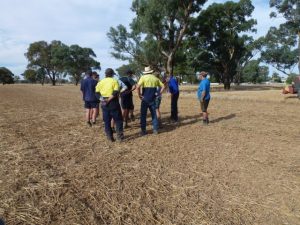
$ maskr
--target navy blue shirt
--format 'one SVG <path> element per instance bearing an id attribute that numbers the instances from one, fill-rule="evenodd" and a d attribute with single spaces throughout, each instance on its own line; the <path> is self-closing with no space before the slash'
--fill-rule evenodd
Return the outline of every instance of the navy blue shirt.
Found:
<path id="1" fill-rule="evenodd" d="M 168 84 L 170 93 L 172 94 L 176 94 L 179 93 L 179 88 L 177 80 L 172 76 L 171 76 Z"/>
<path id="2" fill-rule="evenodd" d="M 99 81 L 97 81 L 90 77 L 87 77 L 81 81 L 81 85 L 80 90 L 82 91 L 83 95 L 83 100 L 85 101 L 96 102 L 99 100 L 96 97 L 95 93 L 95 89 L 98 82 Z"/>

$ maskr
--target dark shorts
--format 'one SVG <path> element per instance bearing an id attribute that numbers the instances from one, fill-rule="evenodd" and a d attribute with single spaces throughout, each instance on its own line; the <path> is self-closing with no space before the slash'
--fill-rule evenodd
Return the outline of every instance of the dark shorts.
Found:
<path id="1" fill-rule="evenodd" d="M 95 102 L 89 101 L 85 101 L 84 104 L 84 106 L 86 109 L 97 108 L 99 107 L 99 104 L 96 100 Z"/>
<path id="2" fill-rule="evenodd" d="M 133 101 L 133 97 L 130 95 L 123 95 L 125 96 L 121 96 L 121 105 L 122 109 L 124 109 L 133 110 L 134 108 Z"/>
<path id="3" fill-rule="evenodd" d="M 155 105 L 156 109 L 159 109 L 160 107 L 161 102 L 162 98 L 163 97 L 157 97 L 155 100 Z"/>
<path id="4" fill-rule="evenodd" d="M 202 112 L 207 112 L 207 110 L 209 103 L 210 99 L 206 100 L 205 100 L 202 102 L 200 101 L 201 108 Z"/>

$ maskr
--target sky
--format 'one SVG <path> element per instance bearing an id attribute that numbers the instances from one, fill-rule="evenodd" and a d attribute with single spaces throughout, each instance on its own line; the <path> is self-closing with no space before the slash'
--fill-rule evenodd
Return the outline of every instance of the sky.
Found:
<path id="1" fill-rule="evenodd" d="M 77 44 L 82 47 L 88 47 L 93 49 L 97 56 L 97 60 L 101 62 L 102 72 L 109 67 L 115 69 L 127 62 L 115 59 L 110 55 L 112 44 L 107 37 L 107 33 L 110 27 L 115 27 L 120 24 L 128 26 L 134 17 L 133 13 L 130 9 L 132 0 L 0 0 L 1 11 L 0 18 L 0 67 L 7 67 L 16 75 L 22 74 L 26 68 L 28 62 L 24 55 L 31 43 L 43 40 L 50 42 L 53 40 L 59 40 L 68 45 Z M 276 26 L 282 22 L 280 19 L 270 19 L 269 15 L 271 11 L 268 4 L 269 0 L 252 0 L 255 7 L 253 14 L 258 23 L 256 27 L 258 31 L 254 36 L 258 37 L 266 34 L 270 26 Z M 215 2 L 222 3 L 226 0 L 209 0 L 205 6 Z"/>

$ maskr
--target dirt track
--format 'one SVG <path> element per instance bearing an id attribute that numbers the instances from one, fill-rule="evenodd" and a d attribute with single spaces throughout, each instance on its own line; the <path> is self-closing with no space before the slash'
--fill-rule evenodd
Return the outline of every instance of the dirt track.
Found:
<path id="1" fill-rule="evenodd" d="M 131 128 L 125 131 L 126 139 L 124 143 L 107 143 L 101 125 L 89 129 L 84 123 L 82 104 L 78 87 L 68 86 L 11 85 L 0 87 L 0 216 L 9 224 L 196 224 L 268 224 L 272 225 L 291 224 L 300 224 L 300 101 L 292 96 L 283 97 L 278 90 L 260 91 L 241 91 L 213 93 L 213 98 L 209 107 L 211 124 L 207 127 L 202 126 L 199 116 L 199 107 L 194 94 L 182 93 L 179 100 L 180 124 L 176 126 L 168 122 L 170 100 L 167 95 L 163 96 L 162 107 L 164 127 L 158 136 L 150 134 L 144 137 L 139 137 L 139 121 L 131 123 Z M 136 115 L 140 104 L 136 99 Z"/>

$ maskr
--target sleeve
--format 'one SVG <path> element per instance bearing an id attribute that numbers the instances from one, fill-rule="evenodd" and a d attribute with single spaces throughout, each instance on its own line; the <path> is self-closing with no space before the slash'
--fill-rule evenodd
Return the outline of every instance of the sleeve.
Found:
<path id="1" fill-rule="evenodd" d="M 129 80 L 129 81 L 132 86 L 133 86 L 137 83 L 131 78 Z"/>
<path id="2" fill-rule="evenodd" d="M 119 83 L 118 83 L 121 90 L 121 92 L 122 92 L 128 89 L 127 85 L 121 80 L 118 80 Z"/>
<path id="3" fill-rule="evenodd" d="M 120 87 L 118 81 L 116 80 L 114 80 L 113 89 L 113 91 L 117 91 L 118 92 Z"/>
<path id="4" fill-rule="evenodd" d="M 143 77 L 141 77 L 138 83 L 139 86 L 143 87 L 144 85 L 144 81 Z"/>
<path id="5" fill-rule="evenodd" d="M 158 86 L 160 87 L 164 87 L 164 85 L 158 78 Z"/>
<path id="6" fill-rule="evenodd" d="M 95 92 L 98 93 L 100 93 L 100 83 L 102 82 L 98 82 L 98 84 L 96 86 Z"/>

